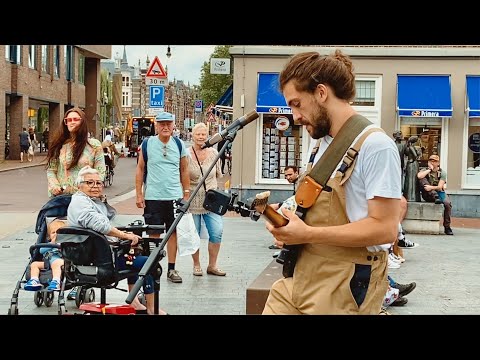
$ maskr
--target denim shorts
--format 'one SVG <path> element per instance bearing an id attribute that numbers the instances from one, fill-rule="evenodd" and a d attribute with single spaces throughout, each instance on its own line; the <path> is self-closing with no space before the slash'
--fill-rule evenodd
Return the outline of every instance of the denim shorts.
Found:
<path id="1" fill-rule="evenodd" d="M 208 233 L 209 237 L 209 242 L 214 243 L 221 243 L 222 239 L 223 229 L 223 217 L 213 212 L 209 212 L 204 214 L 192 214 L 197 231 L 200 235 L 201 227 L 201 218 L 203 217 Z"/>
<path id="2" fill-rule="evenodd" d="M 57 259 L 62 259 L 62 256 L 60 251 L 56 248 L 40 248 L 39 252 L 44 256 L 47 252 L 50 252 L 50 257 L 49 262 L 51 266 Z"/>

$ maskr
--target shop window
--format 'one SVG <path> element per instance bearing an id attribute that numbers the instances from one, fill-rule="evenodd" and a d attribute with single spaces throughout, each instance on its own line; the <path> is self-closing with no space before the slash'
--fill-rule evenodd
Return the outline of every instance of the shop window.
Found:
<path id="1" fill-rule="evenodd" d="M 302 126 L 294 125 L 292 114 L 264 114 L 261 139 L 262 155 L 261 161 L 262 179 L 284 179 L 284 175 L 285 166 L 289 165 L 298 167 L 300 172 L 302 171 L 302 134 L 303 130 Z"/>
<path id="2" fill-rule="evenodd" d="M 419 167 L 428 167 L 428 160 L 429 156 L 434 154 L 442 157 L 441 148 L 441 132 L 442 130 L 440 118 L 428 118 L 406 117 L 401 117 L 401 129 L 405 142 L 412 136 L 418 136 L 418 141 L 414 144 L 421 149 L 421 155 L 419 161 Z"/>
<path id="3" fill-rule="evenodd" d="M 469 121 L 468 134 L 467 165 L 466 181 L 466 185 L 471 185 L 480 186 L 480 118 L 470 118 Z"/>

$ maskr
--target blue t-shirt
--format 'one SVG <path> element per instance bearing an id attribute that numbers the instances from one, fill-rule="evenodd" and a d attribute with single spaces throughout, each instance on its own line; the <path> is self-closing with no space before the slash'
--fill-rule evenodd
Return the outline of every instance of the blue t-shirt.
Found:
<path id="1" fill-rule="evenodd" d="M 176 200 L 183 197 L 183 189 L 180 176 L 180 158 L 187 156 L 184 144 L 181 139 L 182 149 L 181 154 L 175 141 L 171 136 L 167 144 L 162 143 L 157 136 L 152 136 L 148 138 L 147 146 L 148 158 L 147 165 L 147 176 L 145 186 L 145 200 Z"/>

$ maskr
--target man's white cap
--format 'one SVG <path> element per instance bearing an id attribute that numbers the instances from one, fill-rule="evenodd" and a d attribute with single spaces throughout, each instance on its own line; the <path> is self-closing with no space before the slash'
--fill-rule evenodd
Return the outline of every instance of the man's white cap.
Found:
<path id="1" fill-rule="evenodd" d="M 174 121 L 174 115 L 168 112 L 160 112 L 155 118 L 156 121 Z"/>

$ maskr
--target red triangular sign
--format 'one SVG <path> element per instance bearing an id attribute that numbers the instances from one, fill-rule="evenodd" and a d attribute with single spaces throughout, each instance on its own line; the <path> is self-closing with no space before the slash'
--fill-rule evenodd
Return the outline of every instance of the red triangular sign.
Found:
<path id="1" fill-rule="evenodd" d="M 156 56 L 152 62 L 147 72 L 146 77 L 165 78 L 167 78 L 167 74 L 164 69 L 158 57 Z"/>

